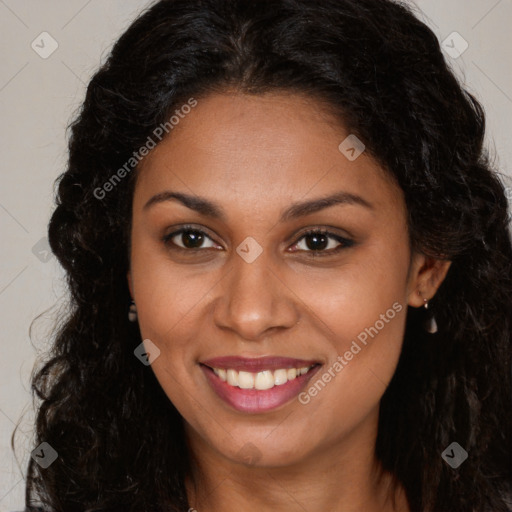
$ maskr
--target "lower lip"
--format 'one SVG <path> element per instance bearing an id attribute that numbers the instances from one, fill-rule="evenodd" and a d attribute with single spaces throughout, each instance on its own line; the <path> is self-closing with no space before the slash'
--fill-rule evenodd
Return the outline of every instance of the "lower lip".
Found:
<path id="1" fill-rule="evenodd" d="M 201 368 L 211 386 L 219 397 L 236 410 L 247 413 L 260 413 L 272 410 L 277 408 L 288 402 L 298 395 L 305 386 L 307 382 L 319 369 L 320 365 L 313 368 L 305 374 L 298 376 L 294 379 L 282 385 L 275 386 L 267 390 L 243 389 L 229 385 L 227 382 L 223 381 L 214 373 L 212 369 L 200 363 Z"/>

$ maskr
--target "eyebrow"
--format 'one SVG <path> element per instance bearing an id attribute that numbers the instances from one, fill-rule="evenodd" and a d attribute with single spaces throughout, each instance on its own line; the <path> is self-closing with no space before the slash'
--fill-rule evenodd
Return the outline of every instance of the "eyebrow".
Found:
<path id="1" fill-rule="evenodd" d="M 307 201 L 294 203 L 283 212 L 280 219 L 281 222 L 291 220 L 314 213 L 332 206 L 339 205 L 358 205 L 370 210 L 374 210 L 374 206 L 363 198 L 357 195 L 343 191 L 339 191 L 331 195 Z M 205 198 L 187 194 L 180 192 L 164 191 L 155 195 L 148 200 L 142 210 L 147 210 L 152 206 L 161 203 L 174 200 L 179 202 L 188 208 L 197 212 L 204 216 L 211 217 L 225 222 L 226 217 L 221 207 L 217 204 Z"/>

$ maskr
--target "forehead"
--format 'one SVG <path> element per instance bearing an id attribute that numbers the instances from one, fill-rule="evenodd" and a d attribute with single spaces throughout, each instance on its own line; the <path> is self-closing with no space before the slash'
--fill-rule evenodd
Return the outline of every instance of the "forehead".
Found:
<path id="1" fill-rule="evenodd" d="M 327 106 L 311 98 L 295 94 L 273 93 L 262 95 L 247 95 L 236 93 L 213 94 L 197 101 L 197 105 L 187 114 L 183 116 L 169 134 L 139 165 L 134 201 L 135 210 L 152 195 L 170 189 L 213 198 L 229 207 L 238 208 L 242 205 L 254 212 L 259 209 L 270 211 L 272 206 L 294 199 L 322 196 L 340 190 L 364 196 L 383 208 L 389 207 L 391 202 L 402 207 L 401 192 L 383 169 L 365 151 L 353 161 L 338 146 L 352 136 L 341 122 L 328 113 Z"/>

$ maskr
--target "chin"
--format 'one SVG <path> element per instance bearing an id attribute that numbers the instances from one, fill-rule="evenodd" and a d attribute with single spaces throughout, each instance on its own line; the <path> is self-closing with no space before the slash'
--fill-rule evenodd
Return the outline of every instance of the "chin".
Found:
<path id="1" fill-rule="evenodd" d="M 269 434 L 275 427 L 267 428 L 259 436 L 254 434 L 241 437 L 233 436 L 235 445 L 240 448 L 233 450 L 233 446 L 218 448 L 225 456 L 235 462 L 249 467 L 272 468 L 294 465 L 304 459 L 309 451 L 306 444 L 310 435 L 303 438 L 299 437 L 295 437 L 289 428 L 283 428 L 283 435 L 277 435 Z"/>

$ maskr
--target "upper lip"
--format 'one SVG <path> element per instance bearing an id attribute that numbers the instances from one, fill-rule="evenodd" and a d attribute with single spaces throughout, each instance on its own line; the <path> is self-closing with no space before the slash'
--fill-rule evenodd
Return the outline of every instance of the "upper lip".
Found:
<path id="1" fill-rule="evenodd" d="M 244 371 L 256 373 L 265 370 L 271 370 L 308 367 L 313 365 L 320 364 L 317 360 L 307 360 L 278 356 L 270 356 L 254 358 L 248 358 L 236 356 L 223 356 L 201 361 L 201 364 L 205 365 L 211 368 L 232 369 L 239 371 Z"/>

